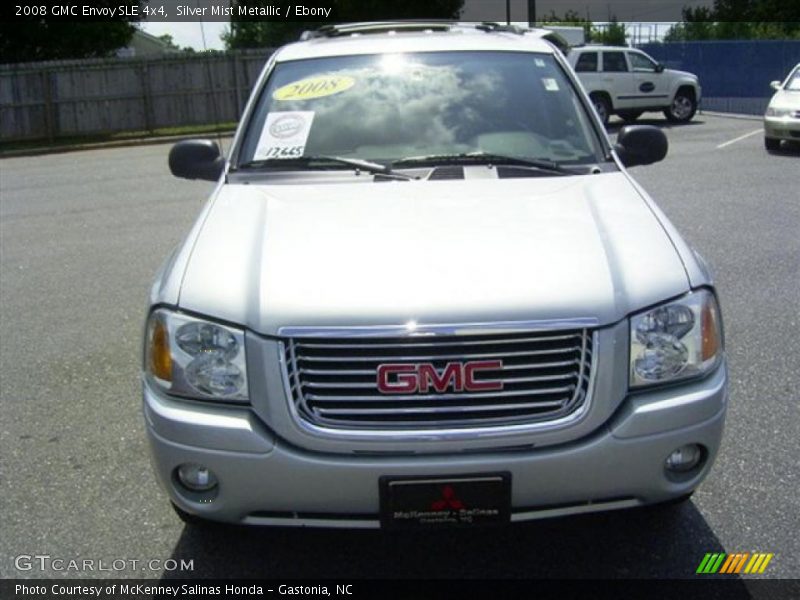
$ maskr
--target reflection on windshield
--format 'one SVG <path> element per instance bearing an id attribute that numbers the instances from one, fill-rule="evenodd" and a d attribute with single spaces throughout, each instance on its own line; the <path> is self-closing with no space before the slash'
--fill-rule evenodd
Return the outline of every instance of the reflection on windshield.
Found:
<path id="1" fill-rule="evenodd" d="M 796 69 L 787 84 L 785 89 L 792 91 L 800 91 L 800 69 Z"/>
<path id="2" fill-rule="evenodd" d="M 316 59 L 279 64 L 262 96 L 243 145 L 242 161 L 269 157 L 288 158 L 310 155 L 333 155 L 391 162 L 409 156 L 482 152 L 540 158 L 569 163 L 598 162 L 599 149 L 584 112 L 569 82 L 552 56 L 525 53 L 475 52 L 444 52 L 401 55 L 357 56 Z"/>

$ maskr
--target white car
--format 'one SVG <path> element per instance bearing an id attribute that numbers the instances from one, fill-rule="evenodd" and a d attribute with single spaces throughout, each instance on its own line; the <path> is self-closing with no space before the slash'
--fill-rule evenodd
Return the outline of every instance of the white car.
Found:
<path id="1" fill-rule="evenodd" d="M 701 87 L 698 77 L 692 73 L 667 69 L 641 50 L 625 47 L 595 46 L 583 46 L 571 50 L 568 59 L 589 96 L 603 123 L 607 123 L 611 114 L 616 114 L 626 121 L 634 121 L 645 111 L 662 111 L 669 120 L 675 122 L 689 122 L 696 112 L 701 98 Z"/>
<path id="2" fill-rule="evenodd" d="M 776 91 L 769 104 L 764 118 L 765 136 L 765 146 L 768 151 L 775 151 L 779 149 L 782 140 L 800 142 L 800 63 L 798 63 L 783 83 L 776 81 L 771 82 L 771 87 Z"/>

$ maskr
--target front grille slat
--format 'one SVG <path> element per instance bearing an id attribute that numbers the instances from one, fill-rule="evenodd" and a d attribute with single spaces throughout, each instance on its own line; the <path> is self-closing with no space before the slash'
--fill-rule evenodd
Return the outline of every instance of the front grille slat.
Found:
<path id="1" fill-rule="evenodd" d="M 368 342 L 360 343 L 332 343 L 327 341 L 319 343 L 297 342 L 294 346 L 299 349 L 325 349 L 337 351 L 351 349 L 394 348 L 410 348 L 427 347 L 438 348 L 444 346 L 462 346 L 485 345 L 513 344 L 536 343 L 567 340 L 575 340 L 580 344 L 580 334 L 569 334 L 567 335 L 543 336 L 534 338 L 528 337 L 490 340 L 480 339 L 447 341 L 446 343 L 434 341 L 417 342 L 411 337 L 409 341 L 390 343 L 372 343 Z"/>
<path id="2" fill-rule="evenodd" d="M 337 402 L 343 402 L 348 401 L 361 402 L 365 401 L 384 402 L 391 400 L 399 401 L 403 400 L 430 399 L 466 399 L 491 397 L 496 398 L 530 395 L 555 395 L 567 393 L 571 394 L 574 390 L 574 386 L 561 386 L 563 387 L 509 391 L 487 392 L 470 392 L 404 395 L 406 394 L 393 394 L 364 396 L 348 395 L 322 395 L 310 393 L 304 393 L 307 400 L 315 400 Z"/>
<path id="3" fill-rule="evenodd" d="M 504 423 L 515 424 L 552 421 L 570 415 L 586 402 L 589 390 L 594 333 L 586 329 L 537 332 L 452 334 L 420 337 L 305 337 L 284 339 L 286 379 L 295 417 L 326 428 L 384 430 L 413 428 L 428 431 L 455 427 L 476 428 L 494 426 Z M 502 361 L 496 368 L 477 371 L 473 381 L 498 383 L 498 389 L 483 390 L 457 385 L 455 379 L 428 381 L 427 388 L 419 384 L 417 393 L 382 393 L 378 388 L 377 374 L 379 365 L 425 364 L 434 369 L 436 377 L 442 377 L 448 364 L 485 360 Z"/>
<path id="4" fill-rule="evenodd" d="M 377 369 L 327 369 L 305 368 L 299 368 L 300 374 L 304 375 L 331 376 L 356 376 L 363 375 L 375 377 L 377 373 Z M 520 370 L 539 370 L 575 366 L 580 364 L 580 359 L 574 359 L 562 361 L 554 361 L 538 363 L 504 364 L 501 371 Z"/>
<path id="5" fill-rule="evenodd" d="M 537 350 L 505 352 L 445 354 L 435 355 L 403 355 L 401 360 L 408 361 L 453 360 L 466 360 L 513 357 L 576 353 L 581 351 L 579 346 L 574 347 Z M 371 355 L 367 356 L 354 355 L 348 356 L 304 356 L 298 360 L 313 362 L 392 362 L 394 357 L 390 352 L 382 356 Z"/>
<path id="6" fill-rule="evenodd" d="M 488 406 L 449 406 L 386 408 L 371 408 L 367 409 L 359 408 L 352 409 L 328 408 L 321 408 L 316 410 L 323 415 L 349 414 L 364 415 L 421 414 L 463 412 L 499 412 L 503 411 L 530 408 L 530 403 L 517 403 L 515 404 L 500 404 Z M 563 404 L 559 401 L 540 402 L 536 406 L 540 408 L 559 407 Z"/>

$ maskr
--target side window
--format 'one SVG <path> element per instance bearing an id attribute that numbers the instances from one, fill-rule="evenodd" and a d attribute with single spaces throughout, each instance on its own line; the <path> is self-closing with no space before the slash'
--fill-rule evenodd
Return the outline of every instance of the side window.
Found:
<path id="1" fill-rule="evenodd" d="M 629 52 L 628 55 L 631 65 L 633 71 L 638 72 L 655 72 L 656 68 L 656 64 L 646 56 L 635 52 Z"/>
<path id="2" fill-rule="evenodd" d="M 624 54 L 623 52 L 603 52 L 603 72 L 627 72 L 628 70 Z"/>
<path id="3" fill-rule="evenodd" d="M 597 52 L 585 52 L 580 55 L 576 63 L 575 70 L 577 72 L 596 72 L 598 69 L 598 56 Z"/>

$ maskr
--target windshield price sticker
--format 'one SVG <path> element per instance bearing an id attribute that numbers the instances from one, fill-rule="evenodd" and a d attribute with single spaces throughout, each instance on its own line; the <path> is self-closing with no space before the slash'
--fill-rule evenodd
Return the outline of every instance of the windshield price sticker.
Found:
<path id="1" fill-rule="evenodd" d="M 312 110 L 299 112 L 272 112 L 268 114 L 254 156 L 254 160 L 271 159 L 289 159 L 302 157 L 315 114 Z"/>
<path id="2" fill-rule="evenodd" d="M 355 78 L 344 76 L 318 76 L 297 81 L 278 88 L 272 95 L 274 100 L 281 101 L 307 100 L 324 97 L 339 93 L 350 89 L 355 83 Z"/>
<path id="3" fill-rule="evenodd" d="M 555 92 L 559 91 L 559 87 L 557 81 L 552 78 L 542 78 L 542 81 L 546 90 L 548 91 Z"/>

